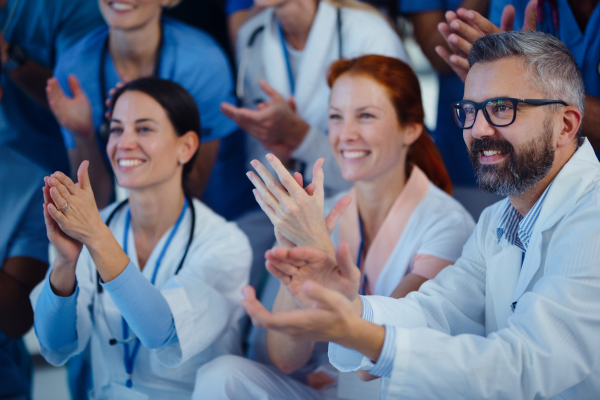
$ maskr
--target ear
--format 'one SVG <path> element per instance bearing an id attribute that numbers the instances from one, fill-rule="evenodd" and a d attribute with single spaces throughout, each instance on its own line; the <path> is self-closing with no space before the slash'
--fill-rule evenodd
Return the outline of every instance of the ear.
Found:
<path id="1" fill-rule="evenodd" d="M 409 146 L 413 144 L 422 134 L 424 129 L 423 124 L 417 123 L 407 123 L 402 128 L 404 132 L 404 145 Z"/>
<path id="2" fill-rule="evenodd" d="M 567 106 L 563 108 L 560 122 L 559 123 L 562 128 L 559 134 L 557 145 L 557 147 L 567 146 L 572 144 L 577 133 L 581 125 L 583 117 L 581 111 L 577 107 L 573 106 Z"/>
<path id="3" fill-rule="evenodd" d="M 182 136 L 180 136 L 178 140 L 180 144 L 178 155 L 178 160 L 183 160 L 183 164 L 187 163 L 190 160 L 197 150 L 199 146 L 199 142 L 198 135 L 193 131 L 188 131 Z"/>

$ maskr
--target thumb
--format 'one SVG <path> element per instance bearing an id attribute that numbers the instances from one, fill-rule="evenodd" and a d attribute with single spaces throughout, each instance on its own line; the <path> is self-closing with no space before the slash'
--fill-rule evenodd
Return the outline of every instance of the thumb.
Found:
<path id="1" fill-rule="evenodd" d="M 337 222 L 352 201 L 350 196 L 345 196 L 337 201 L 335 205 L 325 220 L 326 226 L 330 235 L 335 228 Z"/>
<path id="2" fill-rule="evenodd" d="M 356 281 L 358 281 L 354 283 L 360 283 L 360 275 L 358 267 L 355 264 L 350 251 L 348 244 L 342 241 L 336 250 L 336 259 L 341 273 L 344 277 L 349 278 L 357 277 Z"/>
<path id="3" fill-rule="evenodd" d="M 261 89 L 274 101 L 284 101 L 284 100 L 283 96 L 272 87 L 263 79 L 262 78 L 259 82 Z"/>
<path id="4" fill-rule="evenodd" d="M 291 109 L 295 112 L 297 111 L 297 107 L 294 96 L 290 96 L 290 98 L 288 100 L 288 104 Z"/>
<path id="5" fill-rule="evenodd" d="M 78 183 L 81 189 L 91 191 L 91 183 L 89 177 L 89 161 L 85 160 L 81 163 L 81 164 L 78 170 L 77 175 L 78 179 Z"/>
<path id="6" fill-rule="evenodd" d="M 315 192 L 324 197 L 324 175 L 322 166 L 324 162 L 324 158 L 319 158 L 315 163 L 313 167 L 313 177 L 312 182 L 315 186 Z"/>
<path id="7" fill-rule="evenodd" d="M 510 5 L 504 7 L 502 12 L 500 25 L 500 29 L 504 31 L 512 31 L 514 28 L 514 23 L 516 12 L 514 6 Z"/>
<path id="8" fill-rule="evenodd" d="M 530 30 L 537 31 L 537 26 L 538 14 L 537 10 L 538 0 L 530 0 L 526 7 L 525 11 L 524 22 L 522 29 L 523 31 Z"/>
<path id="9" fill-rule="evenodd" d="M 311 299 L 316 301 L 322 305 L 329 309 L 335 309 L 339 308 L 339 301 L 345 297 L 334 290 L 326 288 L 322 285 L 314 281 L 306 281 L 302 286 L 302 291 Z"/>
<path id="10" fill-rule="evenodd" d="M 84 94 L 82 90 L 79 82 L 76 76 L 72 74 L 68 76 L 68 85 L 71 92 L 73 96 L 73 98 L 77 98 Z"/>

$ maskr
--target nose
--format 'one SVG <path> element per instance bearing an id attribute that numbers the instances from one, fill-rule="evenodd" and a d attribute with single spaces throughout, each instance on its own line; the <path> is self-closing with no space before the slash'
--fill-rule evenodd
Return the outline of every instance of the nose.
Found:
<path id="1" fill-rule="evenodd" d="M 479 139 L 483 137 L 489 136 L 493 136 L 495 133 L 495 128 L 491 125 L 489 123 L 485 117 L 483 110 L 478 110 L 476 116 L 474 124 L 470 130 L 470 133 L 473 138 Z"/>
<path id="2" fill-rule="evenodd" d="M 120 150 L 129 150 L 134 149 L 137 145 L 137 136 L 133 128 L 126 127 L 118 138 L 117 147 Z"/>
<path id="3" fill-rule="evenodd" d="M 342 123 L 340 134 L 340 140 L 344 142 L 348 142 L 353 141 L 358 139 L 359 135 L 356 121 L 352 118 L 346 118 Z"/>

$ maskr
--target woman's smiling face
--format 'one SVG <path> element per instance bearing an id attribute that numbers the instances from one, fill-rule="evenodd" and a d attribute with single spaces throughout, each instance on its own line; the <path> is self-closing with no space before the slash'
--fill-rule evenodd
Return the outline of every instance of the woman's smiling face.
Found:
<path id="1" fill-rule="evenodd" d="M 414 139 L 409 142 L 404 128 L 400 125 L 396 112 L 386 88 L 371 78 L 364 75 L 353 75 L 346 73 L 339 77 L 333 85 L 331 93 L 329 111 L 329 140 L 337 162 L 345 179 L 352 182 L 375 179 L 397 168 L 399 163 L 404 162 L 408 148 Z"/>
<path id="2" fill-rule="evenodd" d="M 113 111 L 110 127 L 110 135 L 107 146 L 107 152 L 119 186 L 130 189 L 145 188 L 165 182 L 171 179 L 178 179 L 181 183 L 182 166 L 181 162 L 189 159 L 186 148 L 185 137 L 177 135 L 171 122 L 162 106 L 150 96 L 138 91 L 127 91 L 118 98 Z"/>
<path id="3" fill-rule="evenodd" d="M 160 17 L 165 1 L 157 0 L 99 0 L 100 10 L 104 19 L 109 27 L 117 29 L 128 30 L 139 28 L 153 20 Z"/>

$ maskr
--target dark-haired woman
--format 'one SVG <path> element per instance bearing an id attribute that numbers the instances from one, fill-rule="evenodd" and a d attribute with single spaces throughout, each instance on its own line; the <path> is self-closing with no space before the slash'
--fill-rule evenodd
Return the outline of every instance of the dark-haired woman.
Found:
<path id="1" fill-rule="evenodd" d="M 335 257 L 336 248 L 343 242 L 347 243 L 354 263 L 360 268 L 354 272 L 362 276 L 359 293 L 399 298 L 419 289 L 420 285 L 456 260 L 474 228 L 474 222 L 466 210 L 448 194 L 453 188 L 434 143 L 423 130 L 424 116 L 419 83 L 412 69 L 400 60 L 383 56 L 369 55 L 355 59 L 338 61 L 331 66 L 328 82 L 332 90 L 329 105 L 329 142 L 344 179 L 355 183 L 350 192 L 324 200 L 322 159 L 314 165 L 313 186 L 304 190 L 274 155 L 267 155 L 267 160 L 279 176 L 281 185 L 257 159 L 251 162 L 261 179 L 253 172 L 247 174 L 256 187 L 255 196 L 261 207 L 273 222 L 280 247 L 304 246 L 325 250 Z M 265 394 L 252 399 L 328 399 L 345 398 L 378 399 L 377 387 L 367 387 L 353 374 L 340 375 L 327 361 L 326 345 L 294 339 L 284 333 L 268 330 L 266 342 L 269 358 L 282 373 L 302 371 L 308 387 L 264 366 L 248 367 L 249 361 L 238 361 L 233 357 L 222 357 L 199 370 L 197 392 L 202 387 L 212 387 L 210 399 L 228 399 L 233 387 L 241 393 L 249 392 Z M 272 311 L 285 311 L 313 306 L 314 301 L 302 296 L 300 289 L 304 280 L 319 280 L 319 271 L 291 268 L 285 262 L 286 249 L 276 249 L 267 254 L 267 268 L 281 283 Z M 332 211 L 334 216 L 340 216 L 336 228 L 332 217 L 323 218 Z M 282 394 L 287 390 L 294 392 L 302 391 L 302 395 Z M 229 375 L 219 375 L 226 369 Z"/>
<path id="2" fill-rule="evenodd" d="M 197 368 L 220 354 L 239 354 L 240 289 L 248 280 L 251 252 L 246 236 L 233 224 L 227 222 L 200 202 L 185 195 L 183 185 L 199 146 L 200 120 L 194 99 L 179 84 L 155 78 L 144 78 L 125 85 L 115 95 L 107 151 L 110 162 L 119 185 L 130 190 L 127 203 L 114 204 L 98 213 L 88 175 L 88 162 L 84 161 L 79 168 L 77 185 L 60 171 L 46 178 L 44 212 L 48 237 L 58 252 L 52 270 L 32 296 L 35 309 L 35 326 L 43 355 L 52 365 L 61 365 L 91 342 L 91 353 L 94 388 L 90 394 L 91 399 L 190 399 Z"/>

